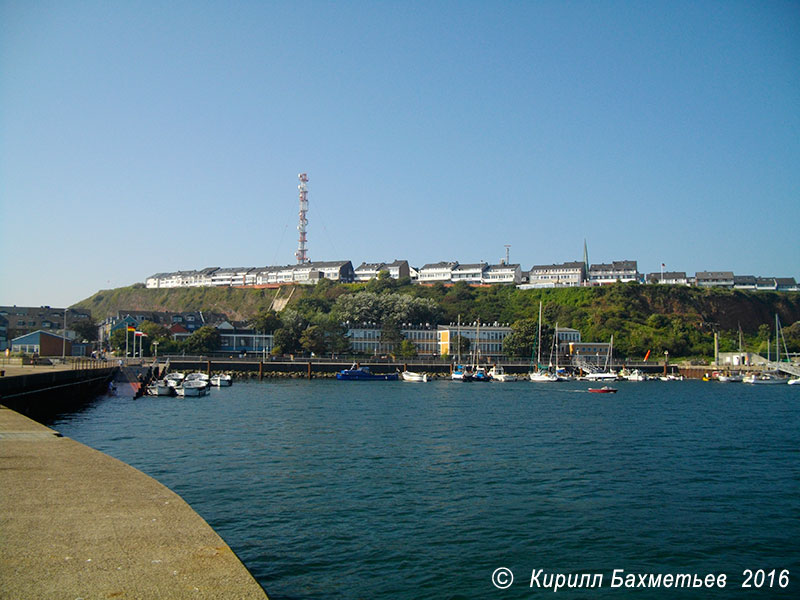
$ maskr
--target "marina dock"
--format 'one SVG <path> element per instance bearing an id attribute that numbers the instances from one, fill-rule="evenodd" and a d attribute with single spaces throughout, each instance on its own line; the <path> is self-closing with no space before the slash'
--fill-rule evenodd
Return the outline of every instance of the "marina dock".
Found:
<path id="1" fill-rule="evenodd" d="M 214 598 L 264 599 L 268 596 L 230 548 L 182 498 L 147 475 L 111 457 L 68 438 L 5 407 L 0 407 L 0 547 L 0 597 L 37 600 L 72 598 Z"/>

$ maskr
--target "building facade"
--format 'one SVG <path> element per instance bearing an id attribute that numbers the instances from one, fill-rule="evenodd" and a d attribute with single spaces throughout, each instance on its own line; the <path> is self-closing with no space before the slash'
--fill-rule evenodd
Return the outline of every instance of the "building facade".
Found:
<path id="1" fill-rule="evenodd" d="M 530 288 L 565 287 L 574 287 L 583 285 L 586 279 L 586 271 L 584 262 L 567 262 L 567 263 L 547 265 L 534 265 L 528 273 L 528 282 L 523 286 Z"/>
<path id="2" fill-rule="evenodd" d="M 602 263 L 591 265 L 589 271 L 588 278 L 590 285 L 605 285 L 620 282 L 624 283 L 629 282 L 641 282 L 642 278 L 638 271 L 637 261 L 625 260 L 621 261 L 614 261 L 609 264 Z"/>

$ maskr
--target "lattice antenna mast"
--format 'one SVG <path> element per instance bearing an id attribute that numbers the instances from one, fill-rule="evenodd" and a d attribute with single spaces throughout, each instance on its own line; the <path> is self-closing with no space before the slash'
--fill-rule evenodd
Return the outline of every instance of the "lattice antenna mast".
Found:
<path id="1" fill-rule="evenodd" d="M 306 242 L 307 242 L 306 233 L 306 229 L 308 222 L 306 216 L 308 209 L 308 192 L 307 187 L 308 177 L 306 173 L 302 173 L 298 175 L 300 182 L 298 186 L 299 192 L 299 223 L 297 228 L 299 233 L 299 239 L 298 248 L 295 254 L 298 264 L 303 264 L 309 262 L 307 255 Z"/>

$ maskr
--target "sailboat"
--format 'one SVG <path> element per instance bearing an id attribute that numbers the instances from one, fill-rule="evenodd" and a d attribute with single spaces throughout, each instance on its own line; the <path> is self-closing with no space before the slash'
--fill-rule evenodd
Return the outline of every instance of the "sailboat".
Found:
<path id="1" fill-rule="evenodd" d="M 531 371 L 529 374 L 529 378 L 532 382 L 541 383 L 549 383 L 558 381 L 557 375 L 548 371 L 541 369 L 541 340 L 542 318 L 542 303 L 540 300 L 539 312 L 538 331 L 536 341 L 537 362 L 536 369 Z M 532 354 L 531 362 L 533 362 L 533 349 Z"/>
<path id="2" fill-rule="evenodd" d="M 457 350 L 457 359 L 456 364 L 451 375 L 451 380 L 464 381 L 472 381 L 472 373 L 469 367 L 462 364 L 460 351 L 461 347 L 460 320 L 460 315 L 458 315 L 457 332 L 456 346 Z"/>
<path id="3" fill-rule="evenodd" d="M 590 381 L 612 381 L 618 378 L 617 374 L 610 370 L 610 366 L 612 361 L 613 351 L 613 334 L 610 339 L 610 342 L 604 366 L 604 370 L 601 372 L 588 373 L 583 378 Z"/>
<path id="4" fill-rule="evenodd" d="M 479 365 L 480 357 L 480 321 L 479 319 L 476 328 L 476 341 L 473 356 L 472 380 L 480 382 L 488 382 L 492 380 L 491 375 L 487 372 L 485 368 Z"/>
<path id="5" fill-rule="evenodd" d="M 782 336 L 782 332 L 777 312 L 775 317 L 776 329 L 776 334 L 775 343 L 776 349 L 775 372 L 771 373 L 763 373 L 759 375 L 750 375 L 744 378 L 745 383 L 764 385 L 786 384 L 789 380 L 779 374 L 780 362 L 780 340 Z M 768 341 L 768 365 L 769 363 L 769 353 L 770 345 Z M 784 339 L 784 349 L 787 355 L 785 342 Z"/>

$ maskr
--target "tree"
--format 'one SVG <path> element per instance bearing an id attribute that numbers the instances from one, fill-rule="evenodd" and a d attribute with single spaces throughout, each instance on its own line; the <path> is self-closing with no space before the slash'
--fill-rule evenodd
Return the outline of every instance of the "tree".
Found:
<path id="1" fill-rule="evenodd" d="M 252 328 L 259 332 L 262 332 L 266 334 L 273 334 L 277 329 L 281 327 L 281 320 L 275 311 L 271 310 L 262 310 L 253 317 L 249 323 Z"/>
<path id="2" fill-rule="evenodd" d="M 400 345 L 400 355 L 405 358 L 411 358 L 417 356 L 417 348 L 411 340 L 404 339 Z"/>
<path id="3" fill-rule="evenodd" d="M 326 350 L 326 340 L 324 328 L 317 325 L 311 325 L 304 330 L 300 337 L 299 342 L 302 348 L 308 352 L 318 355 L 324 354 Z"/>
<path id="4" fill-rule="evenodd" d="M 76 321 L 71 324 L 70 328 L 78 334 L 79 339 L 89 341 L 96 341 L 98 338 L 98 327 L 97 323 L 90 319 L 82 319 Z"/>
<path id="5" fill-rule="evenodd" d="M 211 353 L 219 349 L 221 340 L 219 333 L 213 326 L 203 326 L 190 335 L 185 342 L 185 348 L 188 353 L 199 355 Z"/>

